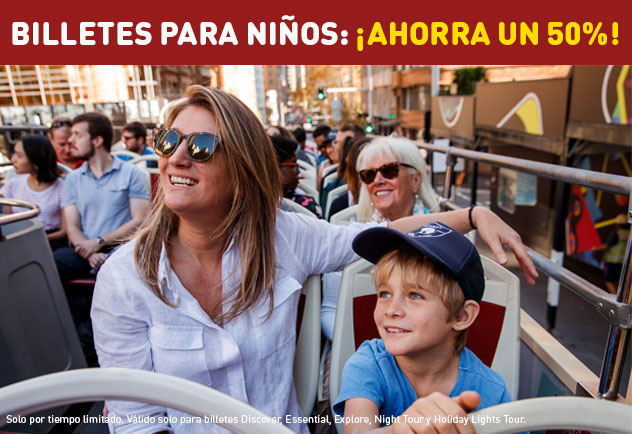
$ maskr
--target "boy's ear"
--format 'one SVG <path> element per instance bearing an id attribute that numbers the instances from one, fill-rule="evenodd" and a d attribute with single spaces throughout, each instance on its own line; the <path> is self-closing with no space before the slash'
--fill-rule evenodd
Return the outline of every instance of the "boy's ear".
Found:
<path id="1" fill-rule="evenodd" d="M 477 317 L 480 311 L 480 307 L 478 303 L 472 300 L 466 300 L 462 309 L 460 313 L 454 321 L 452 327 L 456 331 L 461 331 L 466 329 L 470 327 Z"/>

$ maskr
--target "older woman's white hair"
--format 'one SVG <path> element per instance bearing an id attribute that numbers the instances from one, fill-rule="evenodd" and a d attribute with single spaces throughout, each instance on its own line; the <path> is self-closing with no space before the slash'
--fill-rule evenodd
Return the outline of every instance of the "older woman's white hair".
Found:
<path id="1" fill-rule="evenodd" d="M 410 140 L 405 138 L 391 137 L 378 137 L 368 144 L 362 151 L 358 159 L 357 168 L 358 172 L 367 168 L 371 161 L 381 157 L 413 166 L 416 169 L 408 168 L 413 175 L 416 172 L 421 173 L 422 181 L 419 189 L 415 192 L 427 209 L 431 212 L 435 212 L 439 211 L 439 204 L 431 185 L 427 166 L 420 151 L 414 143 Z M 361 187 L 358 203 L 358 209 L 356 213 L 358 221 L 370 221 L 375 211 L 372 205 L 367 186 L 364 182 Z"/>

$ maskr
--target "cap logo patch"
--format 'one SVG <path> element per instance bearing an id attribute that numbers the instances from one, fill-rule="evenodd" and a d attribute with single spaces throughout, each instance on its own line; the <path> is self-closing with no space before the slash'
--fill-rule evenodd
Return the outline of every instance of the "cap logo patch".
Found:
<path id="1" fill-rule="evenodd" d="M 438 223 L 431 223 L 427 225 L 410 232 L 407 235 L 414 238 L 427 238 L 440 237 L 449 234 L 453 230 Z"/>

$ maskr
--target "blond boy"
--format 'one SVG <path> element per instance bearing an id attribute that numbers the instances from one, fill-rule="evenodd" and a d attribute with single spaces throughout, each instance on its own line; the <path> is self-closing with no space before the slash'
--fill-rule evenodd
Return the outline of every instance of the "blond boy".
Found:
<path id="1" fill-rule="evenodd" d="M 477 251 L 470 241 L 458 232 L 440 223 L 432 223 L 405 234 L 386 228 L 372 228 L 358 235 L 354 241 L 353 248 L 359 255 L 376 264 L 374 278 L 378 296 L 374 317 L 381 339 L 364 342 L 345 365 L 340 393 L 333 410 L 345 419 L 345 433 L 355 433 L 375 430 L 387 432 L 428 432 L 428 419 L 407 416 L 432 415 L 435 410 L 428 408 L 427 399 L 418 399 L 430 396 L 443 395 L 455 398 L 467 391 L 476 391 L 481 397 L 479 409 L 511 400 L 502 376 L 485 366 L 465 345 L 467 330 L 477 317 L 485 285 L 481 261 Z"/>

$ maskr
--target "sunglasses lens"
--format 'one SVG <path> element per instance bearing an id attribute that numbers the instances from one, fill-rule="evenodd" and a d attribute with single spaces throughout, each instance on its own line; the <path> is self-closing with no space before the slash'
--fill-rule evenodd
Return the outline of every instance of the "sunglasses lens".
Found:
<path id="1" fill-rule="evenodd" d="M 380 173 L 387 179 L 393 179 L 397 177 L 399 173 L 399 164 L 397 163 L 389 163 L 379 168 Z"/>
<path id="2" fill-rule="evenodd" d="M 217 140 L 217 137 L 211 134 L 195 134 L 188 139 L 187 146 L 188 154 L 192 160 L 200 162 L 208 160 L 212 155 L 214 151 Z"/>
<path id="3" fill-rule="evenodd" d="M 376 169 L 365 169 L 361 171 L 360 170 L 359 174 L 362 181 L 366 184 L 370 184 L 374 181 L 377 171 Z"/>
<path id="4" fill-rule="evenodd" d="M 174 151 L 178 144 L 180 140 L 180 136 L 177 132 L 168 130 L 160 130 L 156 136 L 155 141 L 155 148 L 158 154 L 164 156 L 168 156 Z"/>

